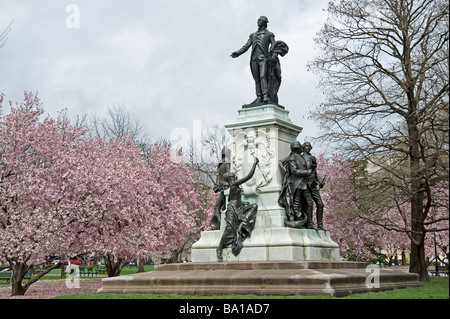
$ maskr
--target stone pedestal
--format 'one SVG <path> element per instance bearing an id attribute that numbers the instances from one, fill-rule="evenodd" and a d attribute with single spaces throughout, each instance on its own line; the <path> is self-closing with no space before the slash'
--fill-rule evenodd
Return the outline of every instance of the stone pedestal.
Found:
<path id="1" fill-rule="evenodd" d="M 381 270 L 374 265 L 368 263 L 335 261 L 281 261 L 277 262 L 242 262 L 188 263 L 172 264 L 155 266 L 155 271 L 102 279 L 102 288 L 97 291 L 101 293 L 141 293 L 195 295 L 223 295 L 238 294 L 245 295 L 249 294 L 262 295 L 317 295 L 344 296 L 350 293 L 373 292 L 400 288 L 422 286 L 418 280 L 418 275 L 399 271 Z"/>
<path id="2" fill-rule="evenodd" d="M 302 128 L 292 123 L 289 117 L 289 111 L 280 108 L 273 104 L 268 104 L 239 110 L 239 115 L 234 124 L 224 125 L 232 137 L 231 154 L 231 169 L 240 178 L 248 174 L 254 162 L 255 155 L 259 160 L 259 165 L 252 179 L 243 185 L 244 200 L 258 204 L 258 221 L 254 228 L 284 227 L 285 210 L 278 205 L 278 199 L 281 189 L 282 173 L 278 162 L 290 154 L 290 144 L 295 141 Z"/>
<path id="3" fill-rule="evenodd" d="M 223 249 L 223 257 L 225 261 L 273 261 L 290 260 L 294 261 L 319 260 L 340 260 L 340 257 L 338 245 L 330 238 L 330 232 L 302 229 L 298 229 L 282 227 L 271 227 L 262 229 L 255 229 L 252 233 L 251 237 L 244 241 L 244 247 L 238 256 L 233 255 L 230 248 Z M 202 232 L 200 240 L 193 246 L 192 251 L 191 258 L 193 262 L 217 262 L 216 250 L 219 245 L 223 230 L 217 231 L 208 231 Z"/>
<path id="4" fill-rule="evenodd" d="M 253 165 L 255 156 L 259 158 L 259 164 L 253 177 L 243 185 L 243 200 L 258 204 L 258 210 L 255 226 L 250 238 L 245 239 L 243 249 L 237 257 L 231 253 L 231 248 L 224 248 L 223 253 L 224 261 L 250 261 L 309 260 L 340 260 L 338 245 L 331 238 L 329 232 L 303 229 L 288 228 L 283 225 L 286 215 L 284 208 L 278 205 L 278 199 L 282 186 L 282 172 L 279 162 L 290 154 L 290 144 L 296 140 L 302 128 L 292 123 L 289 117 L 289 112 L 273 104 L 267 104 L 258 106 L 240 109 L 238 119 L 233 123 L 225 126 L 232 137 L 231 154 L 231 170 L 240 178 L 247 175 Z M 222 212 L 220 230 L 201 232 L 201 238 L 192 247 L 191 261 L 196 262 L 213 262 L 217 261 L 216 251 L 226 225 Z"/>

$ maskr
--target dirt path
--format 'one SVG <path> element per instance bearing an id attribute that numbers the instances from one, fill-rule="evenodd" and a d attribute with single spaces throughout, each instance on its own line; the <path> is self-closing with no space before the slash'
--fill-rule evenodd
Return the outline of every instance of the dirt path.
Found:
<path id="1" fill-rule="evenodd" d="M 70 294 L 89 292 L 94 292 L 98 290 L 101 286 L 101 280 L 80 280 L 80 288 L 73 288 L 67 287 L 65 280 L 44 280 L 34 283 L 28 290 L 24 296 L 11 296 L 11 284 L 0 284 L 0 299 L 49 299 L 58 296 Z"/>

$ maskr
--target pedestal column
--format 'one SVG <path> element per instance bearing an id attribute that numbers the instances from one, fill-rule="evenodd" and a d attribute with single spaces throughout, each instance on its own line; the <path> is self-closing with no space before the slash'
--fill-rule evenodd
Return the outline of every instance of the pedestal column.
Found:
<path id="1" fill-rule="evenodd" d="M 232 136 L 231 155 L 231 170 L 240 178 L 247 175 L 253 165 L 255 156 L 259 158 L 259 166 L 251 179 L 243 185 L 243 200 L 258 205 L 258 210 L 254 229 L 250 238 L 245 239 L 243 248 L 238 256 L 234 256 L 229 247 L 223 250 L 223 261 L 249 261 L 306 260 L 340 260 L 338 245 L 331 239 L 329 231 L 317 230 L 288 228 L 284 226 L 286 215 L 284 208 L 278 205 L 278 199 L 282 186 L 282 170 L 279 162 L 290 154 L 290 144 L 296 140 L 302 128 L 292 123 L 289 117 L 289 112 L 273 104 L 267 104 L 238 110 L 239 116 L 235 122 L 224 126 Z M 216 251 L 226 225 L 222 212 L 220 230 L 201 232 L 201 238 L 192 247 L 191 258 L 193 262 L 217 262 Z"/>
<path id="2" fill-rule="evenodd" d="M 284 227 L 285 210 L 278 205 L 278 199 L 282 186 L 282 173 L 278 162 L 290 154 L 290 144 L 295 141 L 302 128 L 292 123 L 288 115 L 290 112 L 271 104 L 237 110 L 240 114 L 234 124 L 224 125 L 232 137 L 231 154 L 231 170 L 240 178 L 246 175 L 251 168 L 256 155 L 260 162 L 252 179 L 243 185 L 244 200 L 258 204 L 257 221 L 254 228 Z"/>

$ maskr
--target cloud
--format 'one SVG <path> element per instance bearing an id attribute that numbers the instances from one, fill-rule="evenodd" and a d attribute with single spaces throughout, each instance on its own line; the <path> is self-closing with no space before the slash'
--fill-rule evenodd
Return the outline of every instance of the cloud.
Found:
<path id="1" fill-rule="evenodd" d="M 298 138 L 303 140 L 318 129 L 306 119 L 311 106 L 320 104 L 320 94 L 315 87 L 319 80 L 306 70 L 306 63 L 314 57 L 313 37 L 325 20 L 325 14 L 322 10 L 327 1 L 306 1 L 232 0 L 228 1 L 208 0 L 94 1 L 80 0 L 71 2 L 80 8 L 80 28 L 66 28 L 66 3 L 47 0 L 17 2 L 12 0 L 3 0 L 0 5 L 0 29 L 14 19 L 8 42 L 0 51 L 0 90 L 6 94 L 6 99 L 20 101 L 24 90 L 38 91 L 47 112 L 53 115 L 61 108 L 67 107 L 70 115 L 96 114 L 102 116 L 111 105 L 123 105 L 137 115 L 148 128 L 148 136 L 168 138 L 172 130 L 179 127 L 191 130 L 193 121 L 200 119 L 205 126 L 215 124 L 223 125 L 233 122 L 241 105 L 254 100 L 254 85 L 249 68 L 249 52 L 236 59 L 229 58 L 230 53 L 240 48 L 247 40 L 250 33 L 256 31 L 256 21 L 261 14 L 269 17 L 269 28 L 279 40 L 285 41 L 290 47 L 289 53 L 281 59 L 283 79 L 279 94 L 280 102 L 290 111 L 291 119 L 305 130 Z"/>

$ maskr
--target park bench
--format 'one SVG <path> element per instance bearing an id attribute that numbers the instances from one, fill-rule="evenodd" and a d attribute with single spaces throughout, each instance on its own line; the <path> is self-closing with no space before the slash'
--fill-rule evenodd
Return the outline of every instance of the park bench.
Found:
<path id="1" fill-rule="evenodd" d="M 93 275 L 97 275 L 96 276 L 98 275 L 97 268 L 95 267 L 87 267 L 88 269 L 89 274 L 93 277 Z"/>
<path id="2" fill-rule="evenodd" d="M 4 272 L 0 272 L 0 280 L 5 280 L 7 284 L 11 282 L 12 272 L 10 271 L 2 271 Z M 32 276 L 32 272 L 30 271 L 25 274 L 24 279 L 30 280 Z"/>
<path id="3" fill-rule="evenodd" d="M 444 276 L 448 276 L 449 274 L 449 270 L 447 266 L 438 266 L 438 271 L 439 275 Z M 432 275 L 436 276 L 436 272 L 435 267 L 431 273 Z"/>
<path id="4" fill-rule="evenodd" d="M 80 275 L 85 275 L 89 276 L 90 274 L 93 278 L 94 273 L 97 277 L 97 273 L 98 274 L 96 269 L 92 267 L 81 266 L 79 267 L 80 273 Z"/>
<path id="5" fill-rule="evenodd" d="M 45 271 L 45 269 L 33 269 L 29 272 L 33 275 L 37 275 L 36 276 Z"/>
<path id="6" fill-rule="evenodd" d="M 88 275 L 88 276 L 91 275 L 91 277 L 94 277 L 94 275 L 96 276 L 98 275 L 97 268 L 95 267 L 90 266 L 92 267 L 87 267 Z"/>
<path id="7" fill-rule="evenodd" d="M 25 279 L 30 280 L 33 274 L 33 271 L 29 271 L 25 274 L 23 279 Z"/>
<path id="8" fill-rule="evenodd" d="M 79 268 L 79 272 L 80 276 L 83 275 L 88 275 L 87 267 L 85 266 L 80 266 Z"/>
<path id="9" fill-rule="evenodd" d="M 102 265 L 100 265 L 96 270 L 98 274 L 106 274 L 106 266 Z"/>
<path id="10" fill-rule="evenodd" d="M 2 271 L 4 272 L 0 272 L 0 280 L 5 280 L 7 284 L 8 283 L 11 281 L 12 272 L 10 271 Z"/>

